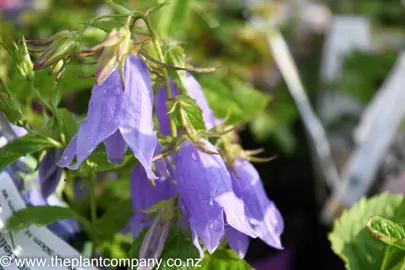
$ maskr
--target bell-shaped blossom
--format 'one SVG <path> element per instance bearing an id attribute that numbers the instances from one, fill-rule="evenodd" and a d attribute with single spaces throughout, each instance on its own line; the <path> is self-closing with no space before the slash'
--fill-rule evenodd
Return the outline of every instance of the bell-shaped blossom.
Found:
<path id="1" fill-rule="evenodd" d="M 55 190 L 59 184 L 62 172 L 62 168 L 57 165 L 57 161 L 60 159 L 61 153 L 60 149 L 51 149 L 44 157 L 41 161 L 38 168 L 39 174 L 39 178 L 41 195 L 45 198 L 49 197 Z"/>
<path id="2" fill-rule="evenodd" d="M 246 235 L 236 230 L 229 226 L 225 226 L 225 234 L 227 242 L 230 248 L 236 252 L 241 258 L 244 258 L 247 252 L 249 245 L 249 237 Z"/>
<path id="3" fill-rule="evenodd" d="M 149 179 L 157 179 L 156 175 L 152 171 L 151 166 L 151 162 L 157 141 L 156 133 L 153 129 L 152 109 L 153 105 L 153 93 L 150 74 L 146 65 L 140 56 L 135 56 L 131 54 L 126 59 L 124 70 L 124 89 L 120 80 L 120 72 L 118 68 L 100 85 L 95 85 L 92 91 L 87 117 L 81 124 L 78 132 L 73 138 L 65 150 L 60 161 L 60 166 L 76 170 L 80 165 L 96 148 L 102 141 L 105 144 L 109 161 L 116 163 L 121 163 L 128 145 L 144 168 Z M 75 157 L 76 157 L 76 164 L 70 165 Z"/>
<path id="4" fill-rule="evenodd" d="M 201 109 L 203 118 L 207 129 L 211 129 L 215 126 L 216 122 L 213 112 L 209 106 L 203 91 L 200 85 L 196 79 L 188 72 L 185 82 L 185 87 L 187 91 L 189 96 L 195 100 L 197 104 Z M 170 126 L 169 121 L 168 110 L 166 104 L 167 100 L 167 95 L 166 88 L 162 87 L 156 96 L 155 105 L 156 109 L 156 113 L 159 123 L 159 129 L 162 134 L 167 136 L 170 135 Z M 170 87 L 173 97 L 178 96 L 179 92 L 175 85 L 173 81 L 170 81 Z"/>
<path id="5" fill-rule="evenodd" d="M 260 239 L 270 246 L 279 249 L 283 249 L 281 242 L 280 237 L 284 229 L 284 224 L 283 219 L 279 211 L 273 202 L 269 200 L 262 183 L 259 175 L 256 169 L 248 160 L 238 159 L 234 163 L 234 170 L 229 170 L 232 180 L 233 189 L 237 197 L 243 201 L 246 214 L 250 223 Z M 248 242 L 243 237 L 236 232 L 230 230 L 227 234 L 228 244 L 240 255 L 244 255 L 247 249 Z"/>
<path id="6" fill-rule="evenodd" d="M 144 168 L 138 164 L 133 169 L 131 173 L 131 195 L 132 203 L 134 211 L 135 211 L 131 221 L 132 233 L 134 239 L 144 228 L 149 226 L 153 221 L 144 221 L 149 215 L 136 210 L 143 210 L 147 209 L 157 202 L 163 200 L 167 200 L 175 195 L 176 191 L 175 190 L 176 186 L 171 182 L 169 178 L 165 177 L 160 177 L 156 180 L 154 180 L 154 187 L 149 180 L 146 173 Z M 158 171 L 156 175 L 160 175 Z"/>
<path id="7" fill-rule="evenodd" d="M 193 143 L 186 141 L 181 145 L 179 150 L 176 155 L 176 168 L 175 177 L 180 198 L 184 202 L 193 236 L 193 241 L 197 248 L 199 248 L 197 237 L 202 241 L 210 253 L 214 252 L 224 236 L 225 217 L 227 224 L 233 228 L 252 237 L 257 237 L 249 223 L 242 200 L 237 198 L 233 190 L 230 176 L 222 159 L 219 154 L 208 154 L 199 150 Z M 206 148 L 213 152 L 217 152 L 214 146 L 207 141 L 203 140 L 201 141 Z"/>
<path id="8" fill-rule="evenodd" d="M 25 193 L 24 190 L 22 196 L 27 205 L 38 206 L 44 206 L 46 205 L 63 207 L 64 205 L 60 199 L 54 194 L 49 195 L 48 197 L 44 197 L 41 193 L 41 190 L 35 186 L 27 187 Z M 66 240 L 71 238 L 80 231 L 80 227 L 74 219 L 63 219 L 65 220 L 60 220 L 52 224 L 48 225 L 48 228 L 60 237 Z M 35 179 L 36 184 L 39 184 L 39 178 Z"/>

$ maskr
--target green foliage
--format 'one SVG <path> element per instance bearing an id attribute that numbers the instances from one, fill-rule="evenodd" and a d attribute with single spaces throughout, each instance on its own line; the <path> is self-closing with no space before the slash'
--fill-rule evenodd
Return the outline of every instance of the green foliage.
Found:
<path id="1" fill-rule="evenodd" d="M 335 222 L 333 230 L 329 237 L 332 244 L 332 250 L 345 261 L 347 269 L 353 270 L 370 269 L 384 269 L 388 270 L 387 266 L 397 265 L 400 262 L 397 260 L 405 257 L 405 252 L 397 248 L 392 248 L 376 238 L 370 233 L 366 227 L 367 222 L 374 216 L 380 216 L 388 219 L 395 218 L 399 218 L 398 221 L 405 221 L 405 203 L 404 196 L 384 193 L 384 194 L 368 199 L 363 199 L 351 208 L 343 213 L 339 219 Z"/>
<path id="2" fill-rule="evenodd" d="M 80 223 L 87 232 L 87 233 L 92 234 L 91 227 L 90 223 L 83 217 L 78 214 L 70 208 L 54 206 L 38 206 L 34 207 L 28 207 L 20 210 L 14 213 L 14 215 L 9 218 L 7 222 L 7 229 L 11 231 L 17 231 L 25 229 L 33 225 L 38 226 L 45 226 L 53 223 L 57 221 L 70 218 L 75 219 Z"/>
<path id="3" fill-rule="evenodd" d="M 128 223 L 133 214 L 131 199 L 124 199 L 120 201 L 113 204 L 100 219 L 97 220 L 93 227 L 98 239 L 103 239 L 101 240 L 112 238 L 116 232 L 124 228 Z"/>
<path id="4" fill-rule="evenodd" d="M 177 126 L 191 125 L 194 129 L 199 130 L 205 130 L 205 124 L 204 120 L 202 116 L 202 112 L 201 108 L 197 105 L 196 101 L 189 96 L 185 95 L 177 95 L 173 100 L 169 100 L 167 103 L 171 117 L 173 117 L 175 121 Z"/>
<path id="5" fill-rule="evenodd" d="M 405 250 L 405 229 L 403 225 L 399 224 L 388 219 L 383 218 L 378 216 L 371 218 L 368 222 L 366 226 L 375 237 L 380 240 L 389 245 L 395 246 L 401 249 Z"/>
<path id="6" fill-rule="evenodd" d="M 14 140 L 6 145 L 0 152 L 0 170 L 4 170 L 7 166 L 16 161 L 21 157 L 33 153 L 53 147 L 61 147 L 58 143 L 50 138 L 39 134 L 32 133 L 22 137 Z"/>
<path id="7" fill-rule="evenodd" d="M 225 249 L 217 249 L 214 253 L 210 255 L 206 254 L 202 262 L 201 263 L 202 267 L 198 269 L 211 270 L 249 270 L 253 269 L 249 264 L 238 256 L 234 251 Z"/>

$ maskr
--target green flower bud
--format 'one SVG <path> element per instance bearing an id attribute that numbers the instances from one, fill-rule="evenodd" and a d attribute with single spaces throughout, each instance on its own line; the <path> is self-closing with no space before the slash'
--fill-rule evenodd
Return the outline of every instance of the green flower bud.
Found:
<path id="1" fill-rule="evenodd" d="M 97 84 L 102 84 L 116 68 L 118 64 L 123 62 L 131 49 L 132 43 L 130 30 L 127 28 L 122 28 L 118 31 L 114 30 L 110 33 L 105 41 L 97 46 L 103 49 L 98 61 L 95 78 Z"/>
<path id="2" fill-rule="evenodd" d="M 79 42 L 76 38 L 76 32 L 61 32 L 58 34 L 53 36 L 53 38 L 51 42 L 46 48 L 35 63 L 33 69 L 36 70 L 58 63 L 61 60 L 67 58 L 71 55 L 77 50 L 79 46 Z"/>

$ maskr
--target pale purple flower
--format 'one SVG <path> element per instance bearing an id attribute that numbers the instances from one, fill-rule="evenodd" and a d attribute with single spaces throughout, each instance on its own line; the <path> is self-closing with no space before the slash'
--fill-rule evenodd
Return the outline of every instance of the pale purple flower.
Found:
<path id="1" fill-rule="evenodd" d="M 150 207 L 157 202 L 163 200 L 167 200 L 175 195 L 175 185 L 171 182 L 169 178 L 164 177 L 160 177 L 154 181 L 154 188 L 152 185 L 147 176 L 144 168 L 138 164 L 133 169 L 131 175 L 131 193 L 132 203 L 134 211 L 135 211 L 131 221 L 132 233 L 134 239 L 143 229 L 151 224 L 151 221 L 143 221 L 148 218 L 149 214 L 141 213 L 136 210 L 144 210 Z M 160 175 L 158 171 L 156 175 Z"/>
<path id="2" fill-rule="evenodd" d="M 226 239 L 228 244 L 230 248 L 236 252 L 241 258 L 244 258 L 247 252 L 249 245 L 249 237 L 246 235 L 236 230 L 229 226 L 226 226 L 225 231 Z"/>
<path id="3" fill-rule="evenodd" d="M 40 189 L 42 196 L 45 198 L 49 197 L 55 190 L 59 184 L 62 172 L 62 168 L 58 167 L 56 162 L 60 159 L 61 153 L 61 149 L 51 149 L 44 157 L 41 161 L 38 169 L 39 173 L 39 177 Z"/>
<path id="4" fill-rule="evenodd" d="M 149 179 L 157 179 L 151 168 L 151 162 L 157 141 L 156 133 L 153 129 L 152 109 L 153 105 L 153 93 L 150 74 L 146 65 L 140 56 L 135 56 L 131 54 L 126 59 L 124 70 L 124 90 L 120 78 L 120 72 L 118 68 L 100 85 L 95 85 L 92 91 L 87 117 L 81 124 L 78 132 L 73 138 L 65 150 L 60 161 L 60 166 L 76 170 L 80 165 L 96 148 L 102 141 L 106 146 L 107 154 L 110 162 L 121 163 L 127 146 L 133 151 L 135 156 L 145 169 L 147 175 Z M 70 164 L 76 156 L 76 164 L 70 166 Z"/>
<path id="5" fill-rule="evenodd" d="M 281 242 L 280 237 L 284 229 L 284 225 L 283 218 L 273 202 L 269 200 L 262 183 L 259 175 L 256 169 L 248 160 L 238 159 L 234 163 L 234 170 L 229 170 L 232 180 L 233 189 L 237 197 L 243 201 L 245 208 L 245 212 L 250 223 L 260 239 L 270 246 L 279 249 L 283 249 Z M 243 236 L 231 231 L 229 231 L 227 235 L 228 242 L 235 251 L 241 255 L 244 255 L 243 250 L 247 250 L 248 241 L 241 240 Z"/>
<path id="6" fill-rule="evenodd" d="M 249 223 L 242 200 L 238 199 L 232 189 L 231 178 L 221 157 L 217 154 L 208 154 L 197 149 L 195 145 L 188 141 L 184 141 L 176 155 L 176 168 L 175 177 L 180 198 L 184 202 L 193 236 L 193 241 L 197 248 L 199 248 L 197 237 L 202 241 L 210 253 L 214 252 L 224 236 L 225 217 L 227 224 L 240 232 L 253 237 L 257 237 Z M 216 152 L 215 147 L 207 141 L 201 140 L 210 151 Z"/>
<path id="7" fill-rule="evenodd" d="M 200 85 L 196 79 L 188 72 L 185 82 L 185 87 L 187 91 L 189 96 L 195 100 L 197 104 L 201 109 L 203 118 L 207 129 L 210 129 L 214 127 L 216 123 L 216 120 L 212 111 L 210 108 L 203 91 Z M 167 97 L 166 88 L 162 87 L 156 96 L 155 105 L 156 109 L 156 113 L 159 123 L 159 129 L 162 134 L 167 136 L 170 135 L 170 127 L 169 120 L 168 111 L 166 103 L 167 101 Z M 173 81 L 170 81 L 170 87 L 173 98 L 180 94 Z"/>

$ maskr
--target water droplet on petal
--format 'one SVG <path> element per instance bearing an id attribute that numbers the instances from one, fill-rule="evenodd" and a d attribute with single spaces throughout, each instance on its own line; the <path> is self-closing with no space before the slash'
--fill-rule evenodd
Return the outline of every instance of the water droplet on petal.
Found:
<path id="1" fill-rule="evenodd" d="M 198 156 L 196 152 L 193 152 L 192 155 L 193 160 L 198 160 Z"/>

